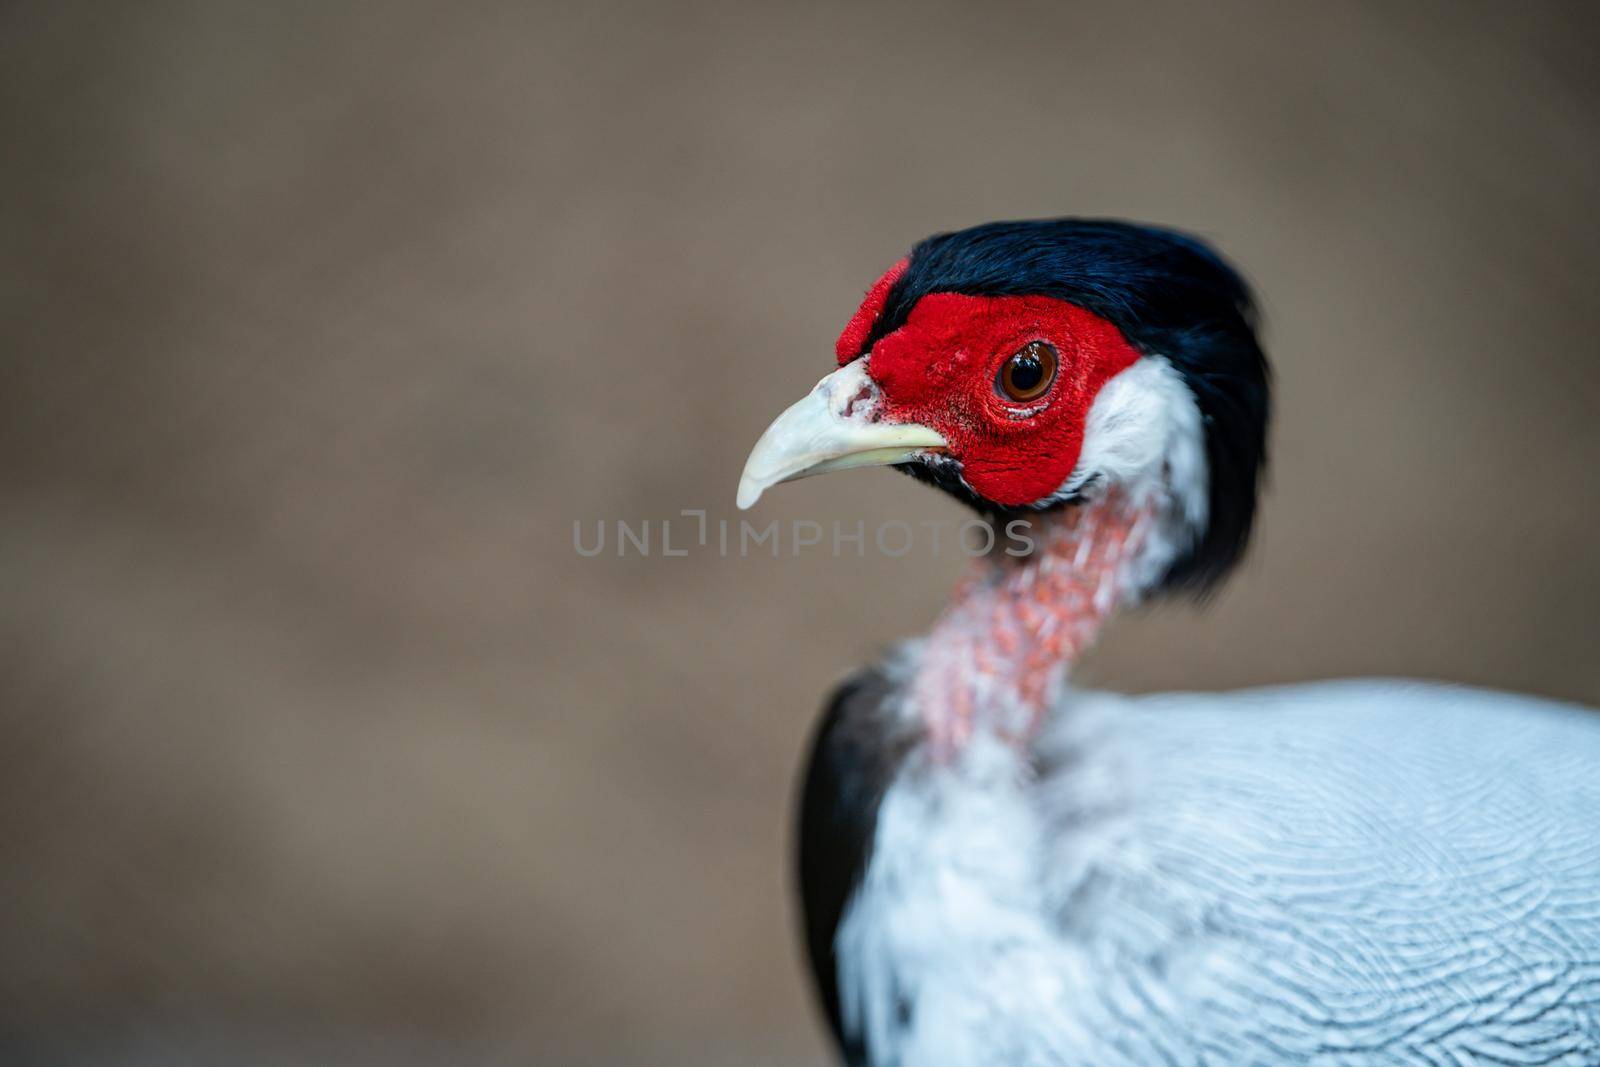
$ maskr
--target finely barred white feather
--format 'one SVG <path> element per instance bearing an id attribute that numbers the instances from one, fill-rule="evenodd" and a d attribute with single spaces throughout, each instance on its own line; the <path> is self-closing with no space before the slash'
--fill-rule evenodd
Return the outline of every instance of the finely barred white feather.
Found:
<path id="1" fill-rule="evenodd" d="M 842 1010 L 877 1065 L 1216 1064 L 1600 1063 L 1600 721 L 1584 710 L 1484 691 L 1367 681 L 1224 694 L 1129 697 L 1072 692 L 1029 754 L 991 740 L 975 740 L 955 767 L 934 767 L 915 754 L 883 799 L 870 865 L 837 935 Z"/>

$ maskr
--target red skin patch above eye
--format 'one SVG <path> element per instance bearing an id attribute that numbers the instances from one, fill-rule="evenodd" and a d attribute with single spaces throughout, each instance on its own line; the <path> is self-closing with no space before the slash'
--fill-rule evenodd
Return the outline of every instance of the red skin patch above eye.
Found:
<path id="1" fill-rule="evenodd" d="M 984 498 L 1007 507 L 1035 503 L 1054 493 L 1071 474 L 1081 451 L 1089 409 L 1103 384 L 1140 358 L 1114 324 L 1076 305 L 1044 296 L 977 296 L 935 292 L 920 299 L 903 326 L 875 343 L 867 369 L 882 391 L 883 414 L 890 420 L 926 424 L 944 435 L 967 483 Z M 1027 344 L 1042 340 L 1054 346 L 1060 357 L 1055 382 L 1039 400 L 1021 406 L 1001 396 L 994 385 L 1003 363 Z M 876 284 L 840 339 L 840 362 L 845 362 L 846 341 L 857 329 L 862 343 L 883 305 L 882 295 L 872 309 L 873 295 L 886 292 L 904 266 L 899 265 Z"/>
<path id="2" fill-rule="evenodd" d="M 858 309 L 846 325 L 836 343 L 836 358 L 841 366 L 849 363 L 861 354 L 873 326 L 882 315 L 889 291 L 909 267 L 909 259 L 903 258 L 897 262 L 871 286 Z"/>

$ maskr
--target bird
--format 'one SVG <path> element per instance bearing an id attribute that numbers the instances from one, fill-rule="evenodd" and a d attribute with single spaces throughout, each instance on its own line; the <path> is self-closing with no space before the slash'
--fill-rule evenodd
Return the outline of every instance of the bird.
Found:
<path id="1" fill-rule="evenodd" d="M 835 368 L 759 436 L 737 486 L 741 509 L 778 483 L 835 470 L 889 465 L 963 502 L 997 536 L 966 570 L 932 628 L 849 677 L 825 703 L 799 787 L 796 859 L 803 943 L 839 1057 L 851 1067 L 1203 1064 L 1600 1064 L 1600 714 L 1574 704 L 1431 682 L 1354 678 L 1221 693 L 1118 694 L 1073 686 L 1072 666 L 1110 616 L 1132 605 L 1210 596 L 1247 551 L 1266 464 L 1271 387 L 1252 289 L 1210 242 L 1169 228 L 1115 220 L 1063 218 L 989 223 L 925 238 L 873 284 L 837 339 Z"/>

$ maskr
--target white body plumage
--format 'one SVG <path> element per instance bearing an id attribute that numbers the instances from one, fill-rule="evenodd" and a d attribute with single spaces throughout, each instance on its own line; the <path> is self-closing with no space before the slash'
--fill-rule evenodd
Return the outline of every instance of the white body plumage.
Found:
<path id="1" fill-rule="evenodd" d="M 976 740 L 956 763 L 941 765 L 911 751 L 882 797 L 867 870 L 845 911 L 836 940 L 841 1014 L 876 1065 L 1539 1063 L 1600 1063 L 1600 719 L 1592 712 L 1517 696 L 1417 683 L 1361 681 L 1228 693 L 1129 697 L 1071 691 L 1029 751 Z"/>

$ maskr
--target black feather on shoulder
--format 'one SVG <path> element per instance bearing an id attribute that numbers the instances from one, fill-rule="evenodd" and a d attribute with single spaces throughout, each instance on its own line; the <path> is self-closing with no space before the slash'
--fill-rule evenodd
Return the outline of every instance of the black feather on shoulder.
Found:
<path id="1" fill-rule="evenodd" d="M 797 861 L 806 946 L 822 1004 L 845 1062 L 853 1067 L 867 1063 L 863 1044 L 843 1031 L 834 940 L 846 906 L 865 873 L 870 856 L 880 802 L 913 740 L 909 730 L 893 728 L 884 705 L 894 688 L 880 668 L 870 668 L 857 673 L 836 689 L 815 735 L 800 796 Z"/>

